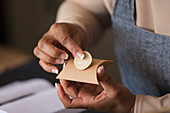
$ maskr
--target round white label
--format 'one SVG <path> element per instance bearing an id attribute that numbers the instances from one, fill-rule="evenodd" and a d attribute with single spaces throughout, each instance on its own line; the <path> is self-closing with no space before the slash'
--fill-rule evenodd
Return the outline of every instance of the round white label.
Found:
<path id="1" fill-rule="evenodd" d="M 86 51 L 84 51 L 84 54 L 85 56 L 82 60 L 76 57 L 74 59 L 74 64 L 77 69 L 82 70 L 88 68 L 92 62 L 92 57 L 90 53 Z"/>

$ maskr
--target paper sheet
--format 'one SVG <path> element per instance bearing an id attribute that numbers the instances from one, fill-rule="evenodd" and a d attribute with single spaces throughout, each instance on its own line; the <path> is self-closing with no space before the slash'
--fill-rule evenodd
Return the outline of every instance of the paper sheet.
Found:
<path id="1" fill-rule="evenodd" d="M 0 105 L 0 113 L 65 113 L 66 111 L 69 113 L 79 113 L 85 110 L 86 109 L 65 109 L 62 103 L 58 97 L 57 94 L 57 89 L 53 86 L 47 80 L 41 79 L 33 79 L 29 80 L 20 82 L 15 82 L 8 85 L 4 86 L 1 88 L 0 89 L 0 101 L 9 100 L 17 98 L 20 96 L 31 93 L 35 93 L 34 94 L 27 96 L 23 98 L 16 99 L 15 101 L 8 102 L 2 105 Z"/>
<path id="2" fill-rule="evenodd" d="M 0 113 L 7 113 L 7 112 L 0 109 Z"/>
<path id="3" fill-rule="evenodd" d="M 14 99 L 27 95 L 37 93 L 44 90 L 51 88 L 52 86 L 47 80 L 41 79 L 29 79 L 31 80 L 23 81 L 17 81 L 13 83 L 7 85 L 0 88 L 0 104 L 5 103 L 3 102 L 7 102 Z"/>
<path id="4" fill-rule="evenodd" d="M 19 100 L 14 102 L 9 103 L 2 106 L 0 106 L 0 108 L 8 113 L 56 113 L 60 111 L 64 111 L 65 108 L 64 107 L 62 103 L 59 99 L 57 95 L 57 91 L 55 87 L 53 87 L 48 89 L 33 95 Z M 84 109 L 74 109 L 76 110 L 70 110 L 75 112 L 73 113 L 79 113 L 80 111 L 84 111 Z M 61 112 L 59 113 L 63 113 L 65 112 Z"/>
<path id="5" fill-rule="evenodd" d="M 83 70 L 79 70 L 74 66 L 74 62 L 73 58 L 70 58 L 70 59 L 67 64 L 59 74 L 56 78 L 57 79 L 62 79 L 74 81 L 81 82 L 89 83 L 93 84 L 97 84 L 98 85 L 99 83 L 97 77 L 97 71 L 98 65 L 99 67 L 102 63 L 104 66 L 106 70 L 108 67 L 113 61 L 109 60 L 94 59 L 93 58 L 92 63 L 87 69 Z"/>

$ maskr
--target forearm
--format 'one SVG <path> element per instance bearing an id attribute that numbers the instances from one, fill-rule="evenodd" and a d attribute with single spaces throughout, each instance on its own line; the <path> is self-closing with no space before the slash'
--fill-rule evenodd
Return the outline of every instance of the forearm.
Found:
<path id="1" fill-rule="evenodd" d="M 138 95 L 136 96 L 136 100 L 135 104 L 134 113 L 147 113 L 151 112 L 149 113 L 156 111 L 158 112 L 160 110 L 165 110 L 163 109 L 169 110 L 167 109 L 168 107 L 170 111 L 170 94 L 166 94 L 168 95 L 165 95 L 161 97 L 156 97 L 145 95 Z"/>

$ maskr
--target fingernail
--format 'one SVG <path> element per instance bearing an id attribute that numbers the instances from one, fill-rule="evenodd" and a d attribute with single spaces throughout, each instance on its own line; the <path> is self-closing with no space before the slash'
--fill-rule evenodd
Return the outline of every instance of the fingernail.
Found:
<path id="1" fill-rule="evenodd" d="M 63 64 L 64 63 L 64 59 L 56 59 L 55 62 L 59 64 Z"/>
<path id="2" fill-rule="evenodd" d="M 104 74 L 104 66 L 103 65 L 99 67 L 97 71 L 99 75 L 100 74 Z"/>
<path id="3" fill-rule="evenodd" d="M 67 65 L 68 61 L 65 61 L 63 64 L 63 68 Z"/>
<path id="4" fill-rule="evenodd" d="M 52 69 L 51 71 L 56 74 L 58 74 L 58 70 L 56 69 Z"/>
<path id="5" fill-rule="evenodd" d="M 77 55 L 81 60 L 86 56 L 80 52 L 77 52 Z"/>
<path id="6" fill-rule="evenodd" d="M 65 53 L 64 53 L 60 55 L 60 58 L 63 59 L 68 59 L 69 55 Z"/>
<path id="7" fill-rule="evenodd" d="M 55 83 L 55 87 L 57 88 L 57 83 Z"/>
<path id="8" fill-rule="evenodd" d="M 71 99 L 74 97 L 70 96 L 68 97 Z"/>
<path id="9" fill-rule="evenodd" d="M 58 83 L 55 83 L 55 86 L 58 92 Z"/>
<path id="10" fill-rule="evenodd" d="M 58 87 L 56 82 L 55 85 L 56 89 Z"/>
<path id="11" fill-rule="evenodd" d="M 65 62 L 63 65 L 63 69 L 65 66 Z"/>

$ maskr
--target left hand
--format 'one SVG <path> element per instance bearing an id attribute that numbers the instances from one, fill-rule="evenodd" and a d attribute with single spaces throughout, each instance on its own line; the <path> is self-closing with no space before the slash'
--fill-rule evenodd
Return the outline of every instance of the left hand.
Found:
<path id="1" fill-rule="evenodd" d="M 60 80 L 61 84 L 57 84 L 58 95 L 60 99 L 66 108 L 82 108 L 94 110 L 102 112 L 106 112 L 123 113 L 133 113 L 134 111 L 135 98 L 136 96 L 131 94 L 131 93 L 127 88 L 122 85 L 115 83 L 108 74 L 106 74 L 103 66 L 100 66 L 98 69 L 97 74 L 98 72 L 98 78 L 101 85 L 97 85 L 81 83 L 77 83 L 69 81 L 64 80 Z M 68 97 L 71 96 L 72 98 Z"/>

